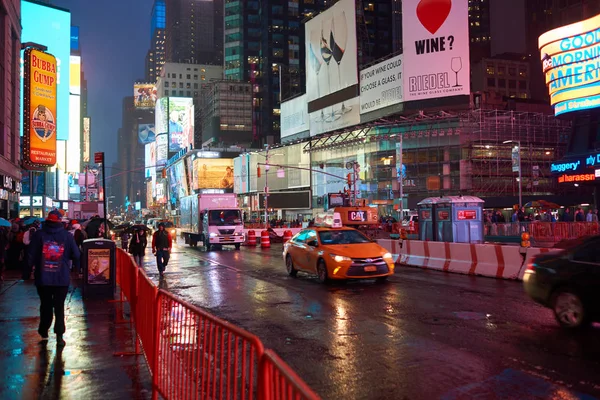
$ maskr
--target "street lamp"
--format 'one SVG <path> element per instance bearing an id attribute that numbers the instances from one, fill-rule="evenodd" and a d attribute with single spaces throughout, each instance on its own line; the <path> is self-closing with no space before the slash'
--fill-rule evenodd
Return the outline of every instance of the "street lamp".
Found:
<path id="1" fill-rule="evenodd" d="M 520 140 L 507 140 L 502 143 L 504 144 L 513 143 L 517 143 L 518 153 L 518 170 L 519 190 L 519 208 L 522 207 L 522 182 L 521 153 L 521 149 Z"/>

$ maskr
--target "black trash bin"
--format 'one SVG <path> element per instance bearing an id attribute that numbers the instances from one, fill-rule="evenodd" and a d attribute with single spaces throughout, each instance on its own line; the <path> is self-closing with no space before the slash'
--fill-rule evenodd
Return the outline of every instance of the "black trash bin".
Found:
<path id="1" fill-rule="evenodd" d="M 88 239 L 83 242 L 83 251 L 81 260 L 83 273 L 83 288 L 82 293 L 84 298 L 101 297 L 111 298 L 114 296 L 116 283 L 116 249 L 115 242 L 105 239 Z"/>

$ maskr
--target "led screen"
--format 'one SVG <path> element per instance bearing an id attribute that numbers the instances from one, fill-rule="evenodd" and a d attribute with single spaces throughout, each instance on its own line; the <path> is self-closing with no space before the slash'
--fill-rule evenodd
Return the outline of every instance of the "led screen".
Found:
<path id="1" fill-rule="evenodd" d="M 47 52 L 55 56 L 57 65 L 57 92 L 56 139 L 61 140 L 69 140 L 69 102 L 71 27 L 71 16 L 68 11 L 41 4 L 21 1 L 21 22 L 22 28 L 21 43 L 34 42 L 47 46 Z M 21 87 L 21 110 L 23 110 L 23 87 Z M 21 62 L 23 62 L 23 52 L 21 52 Z M 21 125 L 21 136 L 24 129 Z"/>
<path id="2" fill-rule="evenodd" d="M 192 98 L 185 98 L 175 97 L 168 99 L 168 110 L 169 148 L 169 152 L 177 152 L 182 149 L 188 148 L 190 144 L 193 144 L 194 132 L 194 107 Z"/>
<path id="3" fill-rule="evenodd" d="M 193 159 L 193 166 L 194 170 L 192 188 L 195 189 L 233 189 L 234 180 L 233 167 L 233 159 L 225 158 L 214 159 L 200 158 Z"/>

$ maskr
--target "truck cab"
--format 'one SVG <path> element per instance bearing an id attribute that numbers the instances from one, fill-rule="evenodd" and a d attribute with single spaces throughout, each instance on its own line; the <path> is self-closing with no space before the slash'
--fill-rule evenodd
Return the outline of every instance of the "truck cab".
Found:
<path id="1" fill-rule="evenodd" d="M 233 245 L 239 250 L 241 245 L 245 239 L 241 214 L 240 209 L 206 209 L 202 214 L 202 232 L 204 239 L 204 244 L 206 251 L 210 251 L 213 246 L 218 247 L 225 245 Z"/>

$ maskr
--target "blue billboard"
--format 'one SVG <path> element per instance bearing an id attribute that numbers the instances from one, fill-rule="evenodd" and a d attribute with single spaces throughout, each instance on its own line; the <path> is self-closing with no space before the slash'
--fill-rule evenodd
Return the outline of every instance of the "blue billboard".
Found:
<path id="1" fill-rule="evenodd" d="M 58 70 L 57 93 L 57 140 L 69 140 L 69 102 L 71 27 L 71 15 L 69 11 L 43 4 L 21 1 L 22 43 L 31 42 L 46 46 L 48 52 L 56 57 Z M 21 110 L 23 110 L 23 83 L 21 79 Z M 20 132 L 23 136 L 23 127 L 21 123 Z M 21 52 L 22 61 L 25 53 Z"/>

